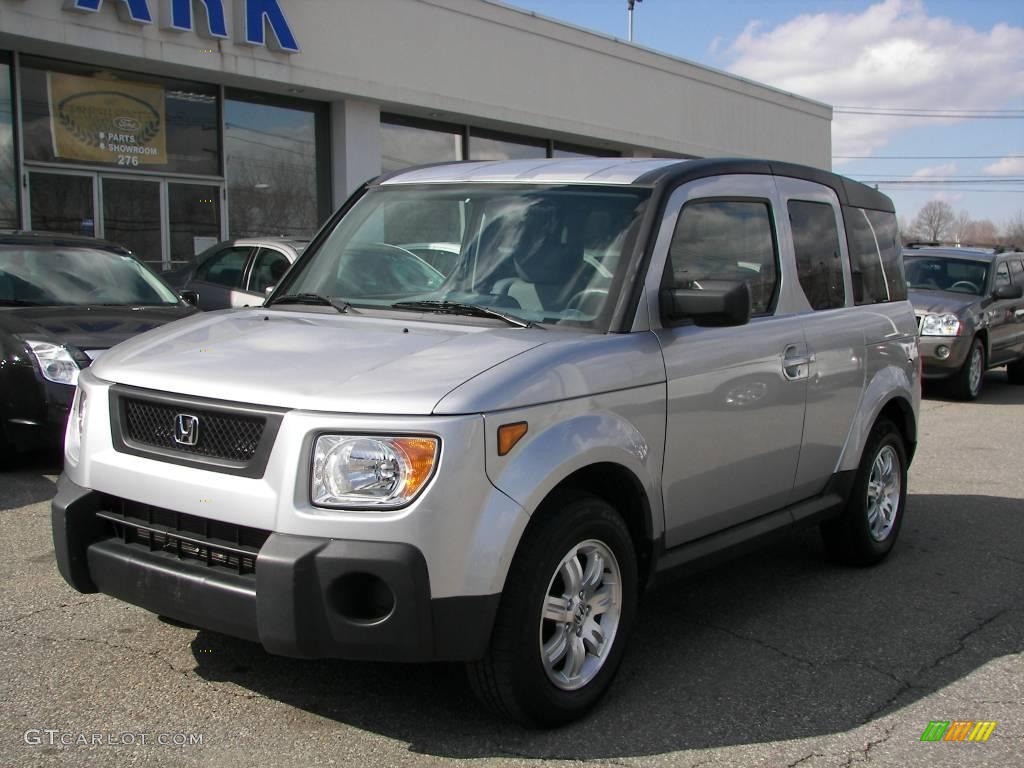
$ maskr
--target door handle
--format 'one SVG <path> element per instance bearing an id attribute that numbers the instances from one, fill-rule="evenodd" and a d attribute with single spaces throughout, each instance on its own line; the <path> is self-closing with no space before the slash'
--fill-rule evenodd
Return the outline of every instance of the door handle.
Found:
<path id="1" fill-rule="evenodd" d="M 808 378 L 810 364 L 814 361 L 814 356 L 804 353 L 795 345 L 790 345 L 785 350 L 783 354 L 783 361 L 782 365 L 785 378 L 789 380 L 799 380 Z"/>

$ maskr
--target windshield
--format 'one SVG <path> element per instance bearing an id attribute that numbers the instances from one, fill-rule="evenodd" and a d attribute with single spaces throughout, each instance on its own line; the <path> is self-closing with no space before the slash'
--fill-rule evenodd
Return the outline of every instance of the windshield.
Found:
<path id="1" fill-rule="evenodd" d="M 281 295 L 306 293 L 341 299 L 357 307 L 390 308 L 399 302 L 444 301 L 494 308 L 527 321 L 596 326 L 611 308 L 610 296 L 618 289 L 638 222 L 650 190 L 618 187 L 466 184 L 410 188 L 385 186 L 370 191 L 348 212 L 313 255 L 300 261 L 281 287 Z"/>
<path id="2" fill-rule="evenodd" d="M 984 293 L 987 282 L 989 264 L 982 262 L 943 257 L 909 256 L 904 259 L 908 287 L 912 289 L 946 291 L 979 295 Z"/>
<path id="3" fill-rule="evenodd" d="M 56 306 L 79 305 L 176 305 L 179 298 L 134 258 L 99 249 L 55 246 L 16 246 L 0 246 L 0 306 L 21 305 Z"/>

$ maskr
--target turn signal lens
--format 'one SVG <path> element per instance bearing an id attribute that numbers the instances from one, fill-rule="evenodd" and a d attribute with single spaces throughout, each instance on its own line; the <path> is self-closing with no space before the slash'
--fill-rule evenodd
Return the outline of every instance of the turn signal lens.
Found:
<path id="1" fill-rule="evenodd" d="M 517 422 L 500 426 L 498 430 L 498 454 L 501 456 L 507 455 L 519 441 L 528 431 L 528 422 Z"/>

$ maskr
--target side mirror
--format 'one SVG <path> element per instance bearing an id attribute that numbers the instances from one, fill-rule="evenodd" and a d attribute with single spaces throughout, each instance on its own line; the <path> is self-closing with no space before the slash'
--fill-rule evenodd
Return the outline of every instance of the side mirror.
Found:
<path id="1" fill-rule="evenodd" d="M 1024 295 L 1024 286 L 1017 284 L 1012 285 L 1002 285 L 997 287 L 993 294 L 993 298 L 997 300 L 1006 300 L 1021 299 Z"/>
<path id="2" fill-rule="evenodd" d="M 659 300 L 663 319 L 671 322 L 688 319 L 700 326 L 736 326 L 748 324 L 751 314 L 751 297 L 749 287 L 745 281 L 711 280 L 694 281 L 694 287 L 686 289 L 678 288 L 663 289 Z"/>
<path id="3" fill-rule="evenodd" d="M 269 297 L 273 292 L 276 288 L 276 285 L 270 285 L 265 288 L 265 296 Z"/>
<path id="4" fill-rule="evenodd" d="M 193 306 L 198 306 L 199 300 L 199 293 L 194 291 L 183 291 L 179 294 L 183 301 Z"/>

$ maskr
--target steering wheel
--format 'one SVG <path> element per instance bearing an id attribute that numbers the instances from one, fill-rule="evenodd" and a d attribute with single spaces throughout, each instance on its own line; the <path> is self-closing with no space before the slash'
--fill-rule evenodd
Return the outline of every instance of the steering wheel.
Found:
<path id="1" fill-rule="evenodd" d="M 571 310 L 575 310 L 587 315 L 596 315 L 604 302 L 608 295 L 608 290 L 600 288 L 586 288 L 579 291 L 571 297 L 567 303 L 567 309 Z M 589 303 L 594 304 L 594 311 L 589 311 L 584 308 Z"/>
<path id="2" fill-rule="evenodd" d="M 980 290 L 977 285 L 970 281 L 964 280 L 959 280 L 951 285 L 947 290 L 956 290 L 958 286 L 965 286 L 974 293 L 980 294 Z"/>

